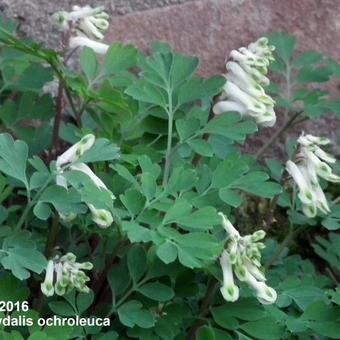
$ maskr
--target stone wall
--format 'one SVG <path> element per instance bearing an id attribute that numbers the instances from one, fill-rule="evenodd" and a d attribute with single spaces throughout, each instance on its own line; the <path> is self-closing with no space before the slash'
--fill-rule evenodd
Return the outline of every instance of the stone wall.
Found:
<path id="1" fill-rule="evenodd" d="M 191 0 L 0 0 L 0 10 L 8 17 L 14 18 L 19 22 L 21 31 L 29 36 L 50 46 L 55 47 L 58 36 L 55 28 L 51 25 L 50 16 L 57 11 L 62 10 L 70 10 L 73 5 L 83 5 L 88 4 L 92 6 L 104 5 L 108 13 L 115 16 L 125 15 L 129 13 L 153 9 L 158 7 L 162 7 L 187 2 Z"/>

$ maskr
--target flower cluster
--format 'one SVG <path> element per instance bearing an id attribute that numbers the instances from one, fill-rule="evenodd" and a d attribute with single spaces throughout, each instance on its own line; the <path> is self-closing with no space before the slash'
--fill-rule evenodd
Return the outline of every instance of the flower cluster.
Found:
<path id="1" fill-rule="evenodd" d="M 93 267 L 92 263 L 88 262 L 80 263 L 76 262 L 76 256 L 72 253 L 68 253 L 61 257 L 57 256 L 53 259 L 49 260 L 46 269 L 45 281 L 41 285 L 41 290 L 43 294 L 47 296 L 51 296 L 55 293 L 58 295 L 63 295 L 68 293 L 74 288 L 81 292 L 88 293 L 90 289 L 85 285 L 90 279 L 84 272 L 84 270 L 91 270 Z"/>
<path id="2" fill-rule="evenodd" d="M 54 14 L 53 17 L 55 21 L 62 30 L 71 32 L 72 36 L 70 38 L 69 44 L 71 48 L 74 48 L 86 46 L 92 48 L 96 53 L 105 54 L 110 46 L 101 42 L 104 37 L 104 32 L 109 28 L 109 15 L 104 10 L 103 6 L 93 8 L 87 4 L 85 7 L 73 6 L 72 12 L 61 11 Z"/>
<path id="3" fill-rule="evenodd" d="M 219 114 L 230 111 L 234 111 L 238 112 L 243 116 L 247 116 L 251 117 L 260 125 L 270 127 L 274 125 L 276 121 L 276 116 L 274 110 L 274 100 L 265 93 L 263 86 L 268 86 L 270 82 L 266 76 L 269 64 L 274 60 L 272 53 L 274 46 L 268 45 L 268 39 L 263 37 L 248 46 L 248 48 L 242 47 L 237 50 L 233 50 L 230 54 L 230 60 L 226 64 L 227 72 L 225 76 L 227 80 L 224 86 L 220 101 L 214 105 L 213 110 L 214 114 Z"/>
<path id="4" fill-rule="evenodd" d="M 226 301 L 235 302 L 239 297 L 239 288 L 234 282 L 233 272 L 239 280 L 247 283 L 254 292 L 259 302 L 263 304 L 271 304 L 275 302 L 277 297 L 276 291 L 265 283 L 266 279 L 261 269 L 261 250 L 265 247 L 263 243 L 259 241 L 265 237 L 265 232 L 261 230 L 255 232 L 251 235 L 247 235 L 242 237 L 236 229 L 226 217 L 221 213 L 218 214 L 222 217 L 222 223 L 224 228 L 228 235 L 227 245 L 220 258 L 220 262 L 223 273 L 223 284 L 220 289 L 221 293 Z"/>
<path id="5" fill-rule="evenodd" d="M 94 145 L 95 140 L 95 136 L 91 134 L 85 136 L 78 142 L 72 146 L 56 159 L 56 165 L 58 173 L 56 177 L 56 184 L 68 188 L 68 184 L 64 174 L 67 170 L 79 171 L 88 176 L 98 189 L 107 191 L 110 195 L 113 201 L 115 198 L 112 192 L 108 190 L 104 183 L 93 172 L 86 164 L 78 161 L 82 155 Z M 105 209 L 97 209 L 93 204 L 88 204 L 88 208 L 90 209 L 92 216 L 92 220 L 100 227 L 104 228 L 108 227 L 112 224 L 113 220 L 111 212 Z M 75 214 L 70 214 L 68 215 L 61 215 L 61 218 L 67 221 L 73 220 L 76 216 Z"/>
<path id="6" fill-rule="evenodd" d="M 319 177 L 331 182 L 340 182 L 340 176 L 333 173 L 332 168 L 328 165 L 336 162 L 336 159 L 330 154 L 322 150 L 320 146 L 329 145 L 330 139 L 302 134 L 298 139 L 299 147 L 296 156 L 296 163 L 290 160 L 286 164 L 287 172 L 291 175 L 299 190 L 298 196 L 302 204 L 302 208 L 305 215 L 311 218 L 316 216 L 318 209 L 325 214 L 329 213 L 330 211 L 327 200 L 319 182 Z"/>

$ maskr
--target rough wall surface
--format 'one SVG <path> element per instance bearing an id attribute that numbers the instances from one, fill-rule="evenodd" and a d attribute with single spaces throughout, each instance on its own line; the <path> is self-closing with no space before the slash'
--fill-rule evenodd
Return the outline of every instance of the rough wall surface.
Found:
<path id="1" fill-rule="evenodd" d="M 50 16 L 57 11 L 62 10 L 70 10 L 73 5 L 83 5 L 88 4 L 92 6 L 104 5 L 108 13 L 114 16 L 121 15 L 137 11 L 141 11 L 149 9 L 183 3 L 195 0 L 0 0 L 0 10 L 8 17 L 16 19 L 20 24 L 21 30 L 29 36 L 47 44 L 52 47 L 56 46 L 56 39 L 58 39 L 58 35 L 55 29 L 51 24 L 50 20 Z"/>
<path id="2" fill-rule="evenodd" d="M 146 51 L 153 40 L 163 40 L 168 42 L 178 51 L 199 56 L 201 62 L 200 67 L 200 73 L 206 76 L 223 72 L 225 65 L 224 60 L 231 50 L 247 44 L 264 34 L 276 31 L 284 31 L 295 35 L 298 39 L 300 50 L 318 49 L 340 61 L 340 0 L 201 0 L 183 4 L 136 13 L 132 13 L 121 17 L 114 17 L 106 38 L 107 43 L 117 40 L 127 43 L 133 43 Z M 340 146 L 340 120 L 328 115 L 325 119 L 315 120 L 304 126 L 305 131 L 319 135 L 328 135 Z M 254 152 L 274 133 L 275 129 L 263 129 L 249 141 L 247 151 Z M 276 143 L 281 146 L 273 149 L 275 153 L 282 154 L 284 144 L 280 141 Z M 297 127 L 292 134 L 296 137 L 300 132 L 301 127 Z M 276 128 L 280 126 L 282 120 L 278 112 L 278 122 Z M 339 147 L 336 151 L 340 155 Z"/>
<path id="3" fill-rule="evenodd" d="M 298 37 L 301 49 L 319 49 L 328 54 L 335 57 L 340 56 L 340 1 L 336 0 L 201 0 L 164 8 L 135 13 L 120 17 L 114 17 L 107 38 L 108 42 L 118 40 L 135 44 L 146 50 L 152 40 L 164 40 L 170 42 L 177 50 L 198 55 L 201 60 L 201 67 L 202 73 L 207 74 L 215 73 L 222 70 L 225 56 L 232 49 L 248 43 L 266 33 L 276 31 L 284 31 L 292 33 Z"/>

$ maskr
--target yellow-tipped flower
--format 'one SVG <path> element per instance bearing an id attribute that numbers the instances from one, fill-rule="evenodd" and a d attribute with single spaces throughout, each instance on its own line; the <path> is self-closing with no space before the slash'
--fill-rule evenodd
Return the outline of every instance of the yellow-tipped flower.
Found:
<path id="1" fill-rule="evenodd" d="M 260 242 L 265 236 L 264 230 L 259 230 L 250 235 L 242 236 L 227 218 L 224 214 L 219 213 L 222 219 L 222 224 L 227 234 L 226 247 L 220 258 L 220 262 L 223 274 L 223 284 L 220 289 L 221 293 L 226 301 L 233 302 L 237 300 L 239 296 L 239 288 L 234 284 L 233 272 L 239 280 L 247 283 L 254 292 L 260 303 L 265 304 L 270 304 L 276 301 L 277 295 L 274 289 L 265 284 L 266 278 L 261 268 L 261 251 L 264 247 L 264 243 Z"/>
<path id="2" fill-rule="evenodd" d="M 265 76 L 268 72 L 267 68 L 274 59 L 272 53 L 274 47 L 268 44 L 268 38 L 260 38 L 255 42 L 250 44 L 247 48 L 242 47 L 237 50 L 233 50 L 230 54 L 230 60 L 226 64 L 227 73 L 225 74 L 226 80 L 221 97 L 221 101 L 214 105 L 213 110 L 214 114 L 219 114 L 230 111 L 234 111 L 238 112 L 243 116 L 252 117 L 258 125 L 271 127 L 276 123 L 276 116 L 274 110 L 274 100 L 265 93 L 263 86 L 269 85 L 269 79 Z"/>

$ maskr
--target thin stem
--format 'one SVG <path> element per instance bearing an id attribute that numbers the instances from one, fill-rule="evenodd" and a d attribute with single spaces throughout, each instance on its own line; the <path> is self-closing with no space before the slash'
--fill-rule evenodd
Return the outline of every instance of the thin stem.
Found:
<path id="1" fill-rule="evenodd" d="M 284 124 L 278 129 L 264 146 L 256 153 L 255 158 L 255 159 L 259 159 L 265 152 L 270 146 L 272 146 L 275 141 L 289 128 L 293 125 L 295 120 L 302 112 L 300 111 L 298 112 L 297 112 L 284 122 Z"/>
<path id="2" fill-rule="evenodd" d="M 260 150 L 256 153 L 255 158 L 255 159 L 259 159 L 272 144 L 289 128 L 294 124 L 296 119 L 302 112 L 303 111 L 300 111 L 296 113 L 289 118 L 289 109 L 287 108 L 284 113 L 284 121 L 283 125 L 279 128 L 269 140 L 266 144 L 264 144 Z M 292 92 L 291 94 L 292 89 L 291 78 L 291 67 L 289 63 L 286 63 L 286 71 L 285 75 L 286 85 L 286 98 L 288 102 L 290 102 L 292 98 Z"/>
<path id="3" fill-rule="evenodd" d="M 31 209 L 38 200 L 41 195 L 51 181 L 53 177 L 51 175 L 49 178 L 44 184 L 37 192 L 31 200 L 26 206 L 25 211 L 24 209 L 23 213 L 18 221 L 16 227 L 15 225 L 15 230 L 19 230 L 25 222 L 27 216 Z"/>
<path id="4" fill-rule="evenodd" d="M 53 253 L 53 250 L 55 246 L 59 229 L 59 215 L 56 211 L 55 214 L 52 220 L 52 224 L 49 232 L 46 249 L 46 254 L 47 258 L 48 258 L 52 257 Z"/>
<path id="5" fill-rule="evenodd" d="M 63 82 L 62 80 L 59 80 L 58 94 L 56 102 L 56 114 L 54 120 L 53 130 L 52 137 L 52 145 L 54 150 L 58 150 L 60 145 L 59 133 L 61 121 L 62 120 L 63 102 L 63 95 L 64 91 Z"/>
<path id="6" fill-rule="evenodd" d="M 270 268 L 279 258 L 285 249 L 292 239 L 294 235 L 294 229 L 293 225 L 290 225 L 288 233 L 282 242 L 277 250 L 268 261 L 265 266 L 266 269 Z"/>
<path id="7" fill-rule="evenodd" d="M 162 185 L 165 186 L 168 180 L 169 175 L 170 171 L 171 162 L 172 154 L 171 156 L 172 145 L 172 141 L 173 121 L 173 110 L 172 97 L 172 93 L 170 89 L 168 89 L 168 106 L 169 104 L 168 111 L 168 130 L 167 143 L 167 147 L 165 159 L 164 173 L 163 178 Z"/>
<path id="8" fill-rule="evenodd" d="M 277 250 L 269 260 L 266 264 L 265 267 L 267 269 L 271 267 L 279 258 L 282 254 L 286 247 L 295 237 L 297 235 L 304 229 L 304 226 L 301 226 L 295 229 L 293 225 L 290 225 L 289 231 L 285 238 L 282 242 Z"/>
<path id="9" fill-rule="evenodd" d="M 332 201 L 332 204 L 335 205 L 340 202 L 340 196 L 337 197 L 337 198 Z"/>
<path id="10" fill-rule="evenodd" d="M 219 285 L 219 282 L 214 279 L 210 279 L 212 280 L 209 282 L 206 295 L 202 302 L 198 316 L 197 318 L 196 316 L 196 321 L 190 329 L 188 333 L 187 338 L 189 340 L 195 340 L 196 336 L 196 333 L 198 329 L 205 321 L 203 318 L 209 311 L 211 303 L 213 302 L 215 295 Z"/>

